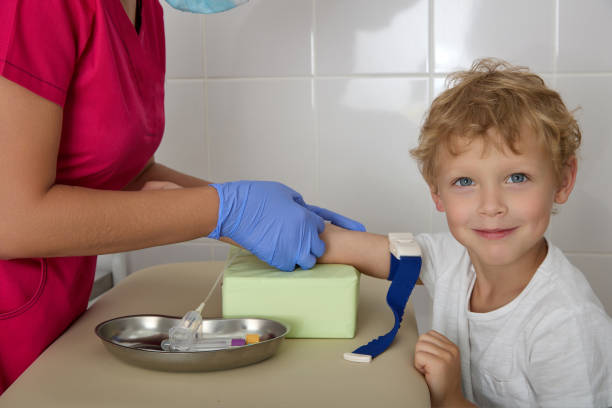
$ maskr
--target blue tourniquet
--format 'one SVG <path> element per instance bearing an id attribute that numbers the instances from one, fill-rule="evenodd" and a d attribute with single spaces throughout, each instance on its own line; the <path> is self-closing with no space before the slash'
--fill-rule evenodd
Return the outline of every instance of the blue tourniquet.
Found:
<path id="1" fill-rule="evenodd" d="M 390 271 L 388 279 L 391 283 L 387 295 L 386 300 L 394 315 L 395 319 L 395 323 L 392 329 L 387 333 L 354 350 L 353 353 L 358 354 L 370 355 L 373 358 L 384 352 L 392 343 L 400 327 L 406 303 L 419 277 L 422 261 L 421 256 L 402 256 L 399 260 L 391 253 Z"/>

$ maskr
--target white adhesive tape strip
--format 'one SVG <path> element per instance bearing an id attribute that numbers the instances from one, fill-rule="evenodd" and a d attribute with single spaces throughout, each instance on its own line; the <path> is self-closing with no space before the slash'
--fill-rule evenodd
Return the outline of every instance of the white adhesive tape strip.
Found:
<path id="1" fill-rule="evenodd" d="M 364 354 L 350 353 L 346 352 L 348 353 L 344 353 L 344 359 L 349 361 L 363 363 L 370 363 L 372 359 L 371 355 Z"/>

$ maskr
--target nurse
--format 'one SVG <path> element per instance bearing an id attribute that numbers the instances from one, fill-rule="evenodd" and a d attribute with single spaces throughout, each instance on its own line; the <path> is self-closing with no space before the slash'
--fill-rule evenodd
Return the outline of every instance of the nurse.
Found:
<path id="1" fill-rule="evenodd" d="M 298 193 L 280 183 L 247 181 L 212 184 L 156 163 L 153 156 L 164 131 L 164 91 L 165 57 L 163 13 L 158 0 L 3 0 L 0 9 L 0 394 L 86 309 L 93 281 L 97 254 L 120 252 L 190 240 L 204 236 L 237 243 L 272 265 L 288 271 L 297 267 L 310 268 L 325 249 L 319 235 L 326 219 L 346 228 L 364 230 L 362 225 L 327 210 L 307 205 Z M 190 1 L 168 0 L 173 7 L 196 12 L 218 12 L 232 6 L 231 1 Z"/>

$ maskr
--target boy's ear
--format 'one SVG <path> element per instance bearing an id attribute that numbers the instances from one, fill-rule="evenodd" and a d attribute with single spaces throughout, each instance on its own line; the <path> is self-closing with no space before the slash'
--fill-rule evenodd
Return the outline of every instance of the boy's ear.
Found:
<path id="1" fill-rule="evenodd" d="M 561 179 L 558 187 L 555 193 L 554 202 L 558 204 L 562 204 L 567 201 L 572 191 L 575 184 L 577 171 L 577 160 L 575 156 L 572 156 L 568 161 L 562 170 Z"/>
<path id="2" fill-rule="evenodd" d="M 440 196 L 436 187 L 432 185 L 429 185 L 430 193 L 433 200 L 435 204 L 436 208 L 439 212 L 445 212 L 445 210 L 443 202 Z"/>

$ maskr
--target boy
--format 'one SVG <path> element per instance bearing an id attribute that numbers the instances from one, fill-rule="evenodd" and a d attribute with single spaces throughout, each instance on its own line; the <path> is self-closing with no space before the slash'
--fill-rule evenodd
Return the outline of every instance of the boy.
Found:
<path id="1" fill-rule="evenodd" d="M 424 254 L 420 280 L 426 286 L 433 300 L 433 330 L 421 336 L 416 344 L 414 366 L 424 376 L 430 391 L 432 406 L 535 406 L 612 407 L 612 322 L 580 271 L 570 264 L 561 251 L 544 237 L 554 205 L 566 202 L 574 186 L 577 169 L 576 153 L 582 137 L 578 125 L 556 92 L 547 88 L 537 75 L 499 60 L 486 59 L 476 62 L 469 71 L 455 73 L 450 77 L 452 86 L 434 100 L 423 127 L 417 148 L 412 151 L 428 184 L 437 210 L 445 213 L 450 233 L 422 234 L 415 236 Z M 386 237 L 328 226 L 322 235 L 328 250 L 319 262 L 352 264 L 366 274 L 386 279 L 389 268 L 389 245 Z"/>

